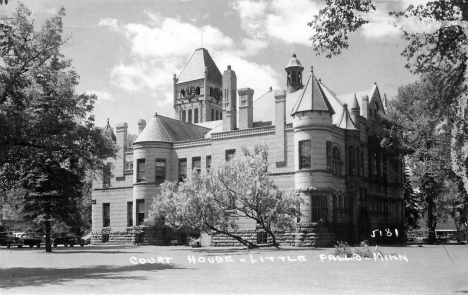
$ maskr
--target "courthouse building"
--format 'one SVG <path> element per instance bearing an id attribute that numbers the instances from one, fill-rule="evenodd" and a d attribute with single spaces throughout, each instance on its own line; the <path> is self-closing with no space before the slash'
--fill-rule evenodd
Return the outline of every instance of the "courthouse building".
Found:
<path id="1" fill-rule="evenodd" d="M 316 234 L 300 236 L 298 240 L 282 239 L 283 243 L 296 245 L 300 242 L 309 245 L 322 234 L 328 242 L 339 240 L 354 242 L 369 238 L 373 230 L 381 228 L 402 229 L 404 211 L 402 181 L 403 168 L 400 161 L 388 158 L 379 145 L 378 136 L 381 131 L 379 124 L 386 115 L 387 101 L 375 82 L 368 90 L 338 96 L 316 77 L 314 70 L 305 70 L 296 56 L 285 60 L 284 90 L 271 90 L 258 94 L 249 88 L 238 89 L 235 65 L 229 66 L 221 73 L 206 49 L 200 47 L 193 54 L 179 75 L 173 77 L 174 97 L 174 119 L 156 114 L 148 121 L 138 120 L 139 135 L 130 147 L 127 142 L 127 123 L 117 123 L 114 130 L 108 123 L 106 130 L 120 148 L 109 178 L 94 181 L 92 222 L 93 240 L 97 243 L 129 243 L 137 241 L 140 233 L 145 232 L 144 242 L 162 244 L 161 239 L 151 237 L 153 232 L 143 225 L 160 184 L 166 180 L 178 181 L 194 170 L 208 169 L 213 161 L 227 159 L 243 146 L 250 148 L 256 143 L 263 143 L 269 146 L 270 175 L 281 189 L 290 190 L 306 195 L 308 202 L 300 208 L 303 215 L 298 222 L 298 232 Z M 223 245 L 218 238 L 204 234 L 202 244 Z M 257 232 L 256 223 L 242 222 L 241 228 L 250 234 Z M 258 239 L 265 239 L 264 233 L 258 232 Z"/>

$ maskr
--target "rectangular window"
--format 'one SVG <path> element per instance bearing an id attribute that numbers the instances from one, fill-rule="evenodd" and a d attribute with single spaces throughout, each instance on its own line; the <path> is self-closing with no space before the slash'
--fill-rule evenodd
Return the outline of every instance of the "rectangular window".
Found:
<path id="1" fill-rule="evenodd" d="M 201 157 L 196 157 L 192 158 L 192 170 L 197 172 L 198 173 L 202 172 L 201 171 Z"/>
<path id="2" fill-rule="evenodd" d="M 226 150 L 225 155 L 225 157 L 226 161 L 230 161 L 235 155 L 236 150 L 234 149 L 230 149 L 232 150 Z"/>
<path id="3" fill-rule="evenodd" d="M 133 226 L 133 202 L 127 202 L 127 226 Z"/>
<path id="4" fill-rule="evenodd" d="M 327 166 L 327 170 L 331 170 L 332 168 L 332 151 L 331 149 L 332 145 L 330 141 L 327 141 L 326 144 L 326 152 Z"/>
<path id="5" fill-rule="evenodd" d="M 268 239 L 268 234 L 265 232 L 258 232 L 257 235 L 257 244 L 266 244 Z"/>
<path id="6" fill-rule="evenodd" d="M 166 178 L 166 160 L 164 159 L 156 159 L 155 176 L 155 182 L 158 184 L 160 184 L 164 182 Z"/>
<path id="7" fill-rule="evenodd" d="M 179 181 L 183 181 L 187 176 L 187 159 L 180 159 L 179 162 Z"/>
<path id="8" fill-rule="evenodd" d="M 206 167 L 207 171 L 209 171 L 211 167 L 211 156 L 206 156 Z"/>
<path id="9" fill-rule="evenodd" d="M 311 198 L 312 216 L 312 220 L 313 222 L 318 221 L 327 221 L 328 206 L 327 203 L 327 196 L 321 195 L 312 195 Z"/>
<path id="10" fill-rule="evenodd" d="M 137 201 L 136 199 L 137 213 L 137 226 L 142 224 L 144 222 L 145 214 L 145 200 L 143 199 L 138 199 Z"/>
<path id="11" fill-rule="evenodd" d="M 102 234 L 102 241 L 101 239 L 102 243 L 108 243 L 109 241 L 109 234 Z"/>
<path id="12" fill-rule="evenodd" d="M 145 159 L 137 159 L 137 182 L 142 182 L 146 181 L 146 174 Z"/>
<path id="13" fill-rule="evenodd" d="M 311 167 L 311 141 L 309 140 L 305 140 L 303 141 L 299 141 L 299 169 L 310 169 Z"/>
<path id="14" fill-rule="evenodd" d="M 109 227 L 110 225 L 110 203 L 103 203 L 103 208 L 102 206 L 103 214 L 103 227 Z"/>

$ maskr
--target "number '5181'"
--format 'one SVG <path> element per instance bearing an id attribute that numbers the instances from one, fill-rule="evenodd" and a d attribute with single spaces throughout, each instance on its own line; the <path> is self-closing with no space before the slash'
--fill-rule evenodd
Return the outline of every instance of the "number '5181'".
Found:
<path id="1" fill-rule="evenodd" d="M 375 237 L 380 235 L 381 236 L 386 235 L 388 237 L 394 236 L 392 235 L 395 234 L 396 237 L 398 237 L 398 229 L 394 229 L 394 233 L 389 228 L 386 228 L 384 231 L 384 233 L 381 232 L 383 231 L 379 229 L 373 230 L 371 237 Z"/>

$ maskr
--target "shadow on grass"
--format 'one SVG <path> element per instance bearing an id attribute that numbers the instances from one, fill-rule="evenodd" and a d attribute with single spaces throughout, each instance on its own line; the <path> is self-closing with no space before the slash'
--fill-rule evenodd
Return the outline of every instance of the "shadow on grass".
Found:
<path id="1" fill-rule="evenodd" d="M 185 269 L 169 264 L 159 264 L 143 264 L 123 266 L 116 266 L 102 265 L 87 267 L 59 269 L 51 268 L 27 268 L 19 267 L 4 269 L 0 269 L 0 288 L 10 289 L 11 288 L 33 286 L 39 286 L 47 284 L 60 284 L 76 280 L 97 279 L 101 280 L 106 279 L 121 279 L 144 280 L 145 278 L 140 275 L 136 276 L 132 276 L 129 272 L 140 271 L 150 271 L 152 272 L 170 269 Z"/>

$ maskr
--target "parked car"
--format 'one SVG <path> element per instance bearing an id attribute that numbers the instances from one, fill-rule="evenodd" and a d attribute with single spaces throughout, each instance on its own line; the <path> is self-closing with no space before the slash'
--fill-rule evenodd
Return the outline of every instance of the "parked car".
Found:
<path id="1" fill-rule="evenodd" d="M 42 238 L 31 233 L 25 233 L 20 236 L 21 240 L 22 239 L 25 246 L 30 246 L 31 248 L 34 246 L 40 247 L 42 240 Z"/>
<path id="2" fill-rule="evenodd" d="M 85 240 L 80 237 L 70 233 L 58 233 L 53 235 L 52 243 L 54 247 L 57 247 L 57 245 L 63 244 L 66 248 L 69 244 L 71 248 L 75 245 L 80 245 L 82 248 L 85 244 Z"/>
<path id="3" fill-rule="evenodd" d="M 16 246 L 20 249 L 23 245 L 24 244 L 22 239 L 6 232 L 0 232 L 0 246 L 7 246 L 7 248 L 10 248 L 12 246 Z"/>

